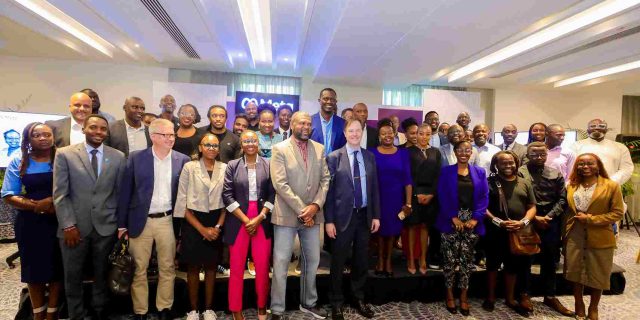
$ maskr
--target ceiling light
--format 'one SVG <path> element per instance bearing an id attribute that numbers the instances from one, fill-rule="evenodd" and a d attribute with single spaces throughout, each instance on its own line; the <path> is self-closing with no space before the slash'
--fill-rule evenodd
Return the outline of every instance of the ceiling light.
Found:
<path id="1" fill-rule="evenodd" d="M 137 48 L 140 48 L 140 45 L 136 43 L 136 44 L 133 45 Z"/>
<path id="2" fill-rule="evenodd" d="M 116 47 L 111 44 L 60 10 L 56 7 L 44 0 L 13 0 L 53 24 L 59 27 L 95 49 L 110 57 L 113 57 L 113 53 L 111 49 Z"/>
<path id="3" fill-rule="evenodd" d="M 237 0 L 241 15 L 242 21 L 254 64 L 257 62 L 268 64 L 272 63 L 271 33 L 270 14 L 270 6 L 269 1 L 253 0 Z"/>
<path id="4" fill-rule="evenodd" d="M 448 81 L 451 82 L 483 69 L 497 63 L 515 56 L 545 43 L 552 41 L 586 26 L 608 17 L 619 13 L 640 3 L 640 0 L 609 0 L 601 3 L 550 26 L 534 33 L 506 47 L 455 70 L 449 76 Z"/>
<path id="5" fill-rule="evenodd" d="M 290 61 L 289 60 L 289 59 L 285 57 L 283 60 L 286 62 Z"/>
<path id="6" fill-rule="evenodd" d="M 581 75 L 563 80 L 554 83 L 554 87 L 559 87 L 577 83 L 610 75 L 627 71 L 634 69 L 640 68 L 640 60 L 631 62 L 620 65 Z"/>
<path id="7" fill-rule="evenodd" d="M 238 53 L 237 56 L 240 57 L 244 57 L 244 54 L 242 53 Z"/>

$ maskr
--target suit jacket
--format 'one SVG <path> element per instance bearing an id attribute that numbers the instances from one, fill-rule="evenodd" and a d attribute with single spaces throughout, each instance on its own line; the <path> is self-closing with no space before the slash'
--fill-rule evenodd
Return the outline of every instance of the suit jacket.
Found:
<path id="1" fill-rule="evenodd" d="M 231 212 L 238 207 L 245 215 L 248 213 L 249 199 L 249 188 L 248 171 L 244 157 L 229 162 L 225 173 L 222 199 L 229 212 L 225 220 L 223 238 L 224 242 L 230 245 L 234 244 L 236 238 L 239 230 L 243 227 L 243 223 Z M 275 191 L 270 176 L 270 170 L 269 163 L 265 158 L 258 156 L 256 163 L 256 175 L 258 214 L 262 211 L 263 207 L 267 207 L 273 215 L 273 204 L 275 200 Z M 269 219 L 264 219 L 261 224 L 267 238 L 271 238 L 273 229 Z"/>
<path id="2" fill-rule="evenodd" d="M 71 145 L 70 144 L 71 117 L 66 117 L 61 119 L 55 120 L 46 121 L 45 123 L 51 128 L 54 136 L 54 143 L 57 148 L 60 148 Z"/>
<path id="3" fill-rule="evenodd" d="M 440 144 L 441 146 L 449 143 L 447 136 L 441 133 L 438 133 L 438 136 L 440 140 Z"/>
<path id="4" fill-rule="evenodd" d="M 587 247 L 594 249 L 611 248 L 616 247 L 616 242 L 612 226 L 613 223 L 622 219 L 624 212 L 624 207 L 622 194 L 620 185 L 612 180 L 601 177 L 599 177 L 588 208 L 585 213 L 593 215 L 585 224 L 576 221 L 575 216 L 577 212 L 574 198 L 574 194 L 578 186 L 570 185 L 567 186 L 567 195 L 568 209 L 564 231 L 564 239 L 566 240 L 572 228 L 577 227 L 582 227 L 586 228 L 587 242 Z"/>
<path id="5" fill-rule="evenodd" d="M 180 175 L 177 194 L 173 213 L 174 217 L 184 217 L 186 209 L 202 212 L 208 212 L 212 210 L 216 210 L 224 207 L 222 199 L 222 195 L 224 176 L 227 165 L 217 160 L 210 178 L 203 160 L 188 161 L 184 166 Z"/>
<path id="6" fill-rule="evenodd" d="M 286 131 L 284 130 L 283 130 L 279 127 L 274 130 L 275 133 L 283 135 L 282 134 Z M 292 132 L 291 128 L 287 131 L 289 132 L 287 136 L 287 140 L 290 137 Z"/>
<path id="7" fill-rule="evenodd" d="M 349 225 L 354 207 L 354 193 L 355 191 L 351 168 L 346 146 L 345 146 L 327 155 L 327 164 L 331 179 L 326 201 L 325 206 L 325 223 L 335 223 L 338 232 L 343 232 Z M 373 153 L 367 150 L 361 148 L 361 153 L 363 157 L 366 174 L 367 218 L 368 226 L 371 226 L 371 219 L 380 219 L 380 199 L 378 185 L 377 167 Z"/>
<path id="8" fill-rule="evenodd" d="M 453 153 L 452 149 L 450 149 L 450 145 L 448 142 L 447 144 L 441 145 L 439 149 L 441 156 L 441 163 L 442 167 L 448 166 L 451 165 L 458 163 L 457 162 L 451 163 L 449 163 L 449 159 L 448 157 L 453 154 Z M 473 147 L 472 150 L 472 154 L 469 160 L 468 161 L 469 164 L 474 163 L 477 156 L 477 152 Z"/>
<path id="9" fill-rule="evenodd" d="M 519 157 L 521 164 L 523 164 L 527 158 L 526 159 L 527 147 L 517 142 L 514 142 L 513 148 L 510 150 L 512 151 Z M 497 146 L 500 150 L 504 150 L 504 143 Z"/>
<path id="10" fill-rule="evenodd" d="M 457 165 L 453 164 L 442 168 L 438 182 L 437 193 L 440 209 L 436 222 L 436 227 L 443 233 L 454 233 L 452 218 L 457 217 L 459 209 L 458 186 Z M 473 185 L 473 207 L 472 218 L 476 220 L 477 224 L 474 232 L 480 235 L 484 235 L 485 231 L 484 221 L 485 213 L 487 209 L 489 200 L 489 189 L 485 170 L 481 167 L 469 165 L 469 172 Z"/>
<path id="11" fill-rule="evenodd" d="M 323 210 L 330 181 L 330 177 L 322 144 L 308 139 L 307 144 L 308 157 L 306 166 L 295 139 L 288 139 L 273 146 L 272 151 L 272 157 L 270 161 L 270 172 L 273 185 L 276 193 L 274 210 L 272 214 L 271 222 L 276 225 L 292 227 L 301 226 L 297 218 L 304 207 L 313 203 L 317 204 L 320 209 L 314 218 L 315 224 L 324 223 Z"/>
<path id="12" fill-rule="evenodd" d="M 331 140 L 332 150 L 337 150 L 342 147 L 346 144 L 346 138 L 344 134 L 344 128 L 345 124 L 344 119 L 334 114 L 333 117 Z M 312 124 L 312 129 L 310 139 L 324 145 L 324 134 L 323 136 L 321 117 L 320 113 L 317 113 L 311 116 Z"/>
<path id="13" fill-rule="evenodd" d="M 368 126 L 366 126 L 367 138 L 366 147 L 367 149 L 371 149 L 376 147 L 379 145 L 379 141 L 378 130 L 375 128 Z M 405 141 L 400 142 L 405 144 L 406 140 L 406 138 Z"/>
<path id="14" fill-rule="evenodd" d="M 117 214 L 118 218 L 118 227 L 128 229 L 129 236 L 134 238 L 139 236 L 142 232 L 145 226 L 148 217 L 154 184 L 154 159 L 151 147 L 146 149 L 131 153 L 128 159 L 119 197 Z M 178 152 L 172 151 L 171 154 L 172 169 L 171 176 L 171 196 L 172 204 L 176 204 L 176 200 L 179 178 L 184 165 L 190 160 L 189 157 Z"/>
<path id="15" fill-rule="evenodd" d="M 109 131 L 109 136 L 105 142 L 105 144 L 119 150 L 125 154 L 125 158 L 129 156 L 129 150 L 128 137 L 126 129 L 125 120 L 121 119 L 111 124 Z M 148 130 L 145 126 L 145 135 L 147 143 L 147 148 L 152 146 L 152 144 Z"/>
<path id="16" fill-rule="evenodd" d="M 92 169 L 91 162 L 84 143 L 80 143 L 58 149 L 55 157 L 53 175 L 53 196 L 59 228 L 57 234 L 59 238 L 63 237 L 63 228 L 76 225 L 82 237 L 88 236 L 94 228 L 100 236 L 108 236 L 114 234 L 117 229 L 116 209 L 120 184 L 125 171 L 126 160 L 122 152 L 104 145 L 100 175 L 96 177 Z"/>

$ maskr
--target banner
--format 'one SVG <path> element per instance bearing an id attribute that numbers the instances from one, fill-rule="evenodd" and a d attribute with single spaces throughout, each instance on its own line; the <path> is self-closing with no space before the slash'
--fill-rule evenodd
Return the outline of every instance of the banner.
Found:
<path id="1" fill-rule="evenodd" d="M 236 91 L 235 100 L 235 113 L 245 113 L 245 106 L 251 101 L 258 105 L 265 103 L 272 104 L 277 111 L 281 105 L 289 105 L 293 110 L 294 113 L 299 110 L 299 106 L 300 96 L 298 95 L 275 94 L 267 93 L 263 93 L 240 91 Z"/>

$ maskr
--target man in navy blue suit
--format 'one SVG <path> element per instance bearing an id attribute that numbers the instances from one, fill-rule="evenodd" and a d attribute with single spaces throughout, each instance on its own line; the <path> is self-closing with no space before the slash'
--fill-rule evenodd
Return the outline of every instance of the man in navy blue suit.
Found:
<path id="1" fill-rule="evenodd" d="M 318 101 L 320 104 L 320 111 L 312 116 L 312 130 L 310 139 L 324 145 L 325 149 L 325 155 L 327 155 L 333 151 L 342 147 L 346 144 L 346 140 L 343 134 L 343 129 L 345 124 L 343 119 L 335 114 L 335 111 L 337 107 L 337 94 L 335 90 L 331 88 L 325 88 L 320 93 Z"/>
<path id="2" fill-rule="evenodd" d="M 330 185 L 325 204 L 325 229 L 329 237 L 333 239 L 331 265 L 330 269 L 331 285 L 330 298 L 332 306 L 332 320 L 344 320 L 342 308 L 344 300 L 342 289 L 343 269 L 348 253 L 352 252 L 351 290 L 354 297 L 353 307 L 357 310 L 359 314 L 367 318 L 372 318 L 374 313 L 371 307 L 364 302 L 364 294 L 363 290 L 368 272 L 368 246 L 370 233 L 374 233 L 378 231 L 380 214 L 378 180 L 374 154 L 362 148 L 360 144 L 363 133 L 363 125 L 358 119 L 348 120 L 344 132 L 347 142 L 345 146 L 331 153 L 327 158 L 327 163 L 331 177 Z"/>
<path id="3" fill-rule="evenodd" d="M 173 230 L 172 209 L 175 204 L 180 173 L 185 163 L 189 161 L 189 157 L 172 150 L 175 140 L 174 124 L 170 121 L 165 119 L 156 119 L 149 125 L 149 132 L 152 142 L 152 147 L 142 150 L 132 152 L 129 156 L 123 180 L 118 203 L 118 222 L 119 238 L 127 232 L 129 239 L 129 251 L 135 262 L 135 272 L 131 290 L 135 319 L 147 319 L 148 305 L 148 290 L 147 271 L 154 241 L 156 246 L 159 274 L 156 302 L 156 306 L 160 313 L 160 320 L 173 319 L 170 314 L 173 303 L 175 272 L 174 263 L 176 248 L 176 241 Z"/>

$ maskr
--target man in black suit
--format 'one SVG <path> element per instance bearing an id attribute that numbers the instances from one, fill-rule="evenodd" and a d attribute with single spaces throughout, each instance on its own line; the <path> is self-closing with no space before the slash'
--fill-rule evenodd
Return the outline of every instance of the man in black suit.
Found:
<path id="1" fill-rule="evenodd" d="M 357 103 L 352 107 L 355 119 L 359 120 L 362 124 L 363 128 L 363 134 L 361 144 L 360 142 L 361 147 L 366 149 L 373 148 L 379 145 L 378 134 L 377 129 L 369 126 L 367 126 L 368 112 L 368 108 L 366 104 L 362 103 Z"/>
<path id="2" fill-rule="evenodd" d="M 126 98 L 123 109 L 125 113 L 125 118 L 110 124 L 110 135 L 105 143 L 106 144 L 124 153 L 126 157 L 133 151 L 143 150 L 151 146 L 152 144 L 147 127 L 143 125 L 142 120 L 145 110 L 145 105 L 143 100 L 138 97 L 132 97 Z"/>
<path id="3" fill-rule="evenodd" d="M 275 131 L 278 135 L 279 134 L 283 135 L 283 140 L 285 140 L 291 136 L 291 130 L 290 125 L 291 119 L 293 112 L 292 108 L 288 105 L 284 104 L 285 105 L 280 105 L 277 111 L 278 120 L 279 126 Z"/>
<path id="4" fill-rule="evenodd" d="M 92 112 L 92 100 L 87 94 L 80 92 L 71 95 L 69 107 L 70 117 L 66 117 L 62 119 L 48 121 L 44 122 L 52 129 L 54 136 L 54 142 L 57 148 L 63 147 L 83 142 L 86 140 L 82 130 L 85 120 Z"/>
<path id="5" fill-rule="evenodd" d="M 430 142 L 430 146 L 437 148 L 450 142 L 447 139 L 446 134 L 438 131 L 440 123 L 439 118 L 439 114 L 435 111 L 431 111 L 427 112 L 424 119 L 424 123 L 428 123 L 431 128 L 433 133 Z"/>
<path id="6" fill-rule="evenodd" d="M 332 319 L 337 320 L 344 320 L 342 308 L 344 301 L 342 289 L 343 268 L 348 254 L 352 252 L 351 290 L 354 297 L 354 307 L 359 314 L 367 318 L 372 318 L 374 313 L 370 306 L 364 302 L 364 288 L 368 271 L 368 245 L 370 233 L 377 232 L 380 222 L 378 178 L 374 155 L 360 146 L 363 131 L 361 124 L 357 119 L 347 121 L 344 131 L 347 141 L 345 146 L 331 153 L 327 158 L 327 164 L 332 178 L 330 184 L 325 205 L 325 229 L 328 236 L 333 239 L 331 265 L 330 271 L 331 285 L 330 298 L 332 306 Z"/>
<path id="7" fill-rule="evenodd" d="M 508 124 L 503 127 L 501 134 L 504 142 L 497 147 L 501 150 L 510 150 L 514 152 L 520 158 L 521 164 L 525 161 L 527 149 L 524 145 L 519 144 L 516 140 L 518 133 L 517 127 L 513 124 Z"/>

